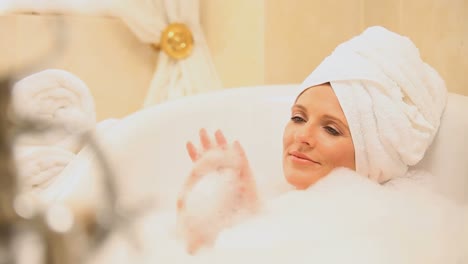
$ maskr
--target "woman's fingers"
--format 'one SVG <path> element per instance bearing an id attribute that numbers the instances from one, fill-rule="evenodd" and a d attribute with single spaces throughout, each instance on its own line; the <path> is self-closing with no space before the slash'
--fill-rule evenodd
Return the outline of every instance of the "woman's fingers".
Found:
<path id="1" fill-rule="evenodd" d="M 227 143 L 227 141 L 224 136 L 221 130 L 217 130 L 215 133 L 215 138 L 218 145 L 223 148 L 226 147 Z"/>
<path id="2" fill-rule="evenodd" d="M 202 128 L 201 130 L 200 128 L 199 134 L 201 145 L 201 146 L 204 152 L 212 148 L 212 145 L 211 140 L 206 130 L 207 129 Z M 192 142 L 187 142 L 186 147 L 188 153 L 190 157 L 193 162 L 197 161 L 200 157 L 200 153 Z M 216 141 L 219 146 L 225 146 L 227 141 L 226 140 L 224 136 L 220 130 L 216 130 L 215 137 Z"/>
<path id="3" fill-rule="evenodd" d="M 186 147 L 188 153 L 190 157 L 193 162 L 197 161 L 199 159 L 203 152 L 207 151 L 213 148 L 211 140 L 206 130 L 202 128 L 199 134 L 202 147 L 203 151 L 201 152 L 196 149 L 195 145 L 191 141 L 187 142 Z M 228 143 L 224 135 L 221 130 L 217 130 L 214 135 L 217 146 L 223 148 L 221 149 L 225 149 L 228 147 Z M 234 141 L 232 146 L 237 153 L 244 162 L 247 158 L 244 150 L 238 140 Z"/>
<path id="4" fill-rule="evenodd" d="M 241 166 L 241 171 L 240 175 L 241 179 L 246 179 L 244 178 L 248 177 L 249 171 L 249 167 L 247 158 L 244 150 L 240 143 L 236 140 L 235 142 L 234 140 L 233 147 L 235 151 L 236 151 L 240 158 L 242 163 Z"/>
<path id="5" fill-rule="evenodd" d="M 251 170 L 250 167 L 246 154 L 243 148 L 239 142 L 235 141 L 233 144 L 234 149 L 238 153 L 240 157 L 242 162 L 240 174 L 240 179 L 243 183 L 241 190 L 249 201 L 254 201 L 258 200 L 257 195 L 256 187 L 256 183 Z"/>
<path id="6" fill-rule="evenodd" d="M 253 212 L 257 212 L 260 207 L 257 191 L 255 178 L 254 178 L 245 152 L 243 148 L 239 142 L 236 141 L 232 144 L 235 150 L 239 155 L 242 161 L 241 169 L 240 174 L 240 179 L 242 183 L 240 190 L 244 197 L 247 203 L 247 207 Z"/>
<path id="7" fill-rule="evenodd" d="M 211 147 L 211 141 L 206 130 L 203 128 L 202 128 L 199 133 L 200 139 L 202 146 L 205 151 L 210 149 Z"/>
<path id="8" fill-rule="evenodd" d="M 204 151 L 206 151 L 212 148 L 213 148 L 212 140 L 211 139 L 206 130 L 207 129 L 202 128 L 199 133 L 200 139 L 201 144 Z M 221 130 L 218 129 L 214 134 L 215 140 L 218 146 L 223 148 L 227 146 L 227 141 Z"/>
<path id="9" fill-rule="evenodd" d="M 192 142 L 187 142 L 186 147 L 188 153 L 190 157 L 193 162 L 197 161 L 199 158 L 199 154 L 197 150 L 193 144 Z"/>
<path id="10" fill-rule="evenodd" d="M 236 140 L 235 142 L 234 140 L 233 146 L 236 152 L 240 155 L 242 159 L 246 159 L 246 155 L 244 150 L 240 143 Z"/>

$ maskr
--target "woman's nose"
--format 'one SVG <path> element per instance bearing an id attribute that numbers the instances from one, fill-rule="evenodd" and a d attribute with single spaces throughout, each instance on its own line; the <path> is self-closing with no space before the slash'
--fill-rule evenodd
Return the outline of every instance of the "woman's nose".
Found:
<path id="1" fill-rule="evenodd" d="M 303 126 L 300 128 L 298 128 L 297 132 L 296 130 L 295 138 L 296 142 L 303 144 L 305 144 L 312 147 L 315 146 L 316 142 L 316 129 L 313 128 L 308 126 Z"/>

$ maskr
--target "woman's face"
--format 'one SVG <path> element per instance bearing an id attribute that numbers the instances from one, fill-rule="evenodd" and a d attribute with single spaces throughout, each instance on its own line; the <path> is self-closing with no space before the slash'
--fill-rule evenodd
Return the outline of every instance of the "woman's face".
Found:
<path id="1" fill-rule="evenodd" d="M 337 167 L 346 167 L 355 170 L 355 157 L 353 144 L 347 121 L 336 96 L 329 84 L 324 84 L 318 86 L 312 87 L 301 94 L 291 109 L 291 119 L 285 127 L 283 138 L 283 168 L 284 174 L 288 182 L 299 189 L 304 189 L 315 183 L 321 178 L 325 176 L 332 170 Z"/>

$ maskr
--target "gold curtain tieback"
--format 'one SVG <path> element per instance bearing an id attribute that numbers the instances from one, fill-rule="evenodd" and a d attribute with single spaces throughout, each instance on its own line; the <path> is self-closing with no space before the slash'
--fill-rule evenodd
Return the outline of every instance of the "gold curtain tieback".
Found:
<path id="1" fill-rule="evenodd" d="M 164 30 L 161 35 L 160 43 L 153 44 L 153 47 L 158 50 L 162 49 L 166 54 L 172 58 L 177 59 L 183 59 L 187 57 L 191 54 L 193 48 L 194 42 L 192 33 L 188 27 L 184 24 L 180 23 L 170 23 Z"/>

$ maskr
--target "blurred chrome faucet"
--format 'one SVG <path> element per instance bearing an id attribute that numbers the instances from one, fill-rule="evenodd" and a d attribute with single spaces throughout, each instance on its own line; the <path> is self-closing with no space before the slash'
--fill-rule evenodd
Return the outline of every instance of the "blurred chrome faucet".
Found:
<path id="1" fill-rule="evenodd" d="M 91 134 L 85 134 L 81 137 L 92 147 L 103 171 L 105 188 L 104 192 L 108 205 L 102 212 L 91 212 L 85 216 L 76 214 L 72 208 L 59 204 L 38 210 L 34 208 L 34 204 L 22 199 L 19 189 L 13 151 L 13 146 L 16 134 L 21 133 L 41 133 L 41 124 L 33 121 L 17 120 L 10 111 L 11 85 L 11 78 L 0 78 L 0 213 L 0 264 L 44 264 L 72 264 L 85 263 L 92 256 L 93 252 L 117 226 L 124 222 L 122 217 L 117 214 L 115 201 L 117 197 L 112 176 L 103 154 L 98 147 Z"/>
<path id="2" fill-rule="evenodd" d="M 92 258 L 94 252 L 104 243 L 111 232 L 123 229 L 127 230 L 126 225 L 131 223 L 131 218 L 148 208 L 138 208 L 131 212 L 123 212 L 117 209 L 117 194 L 113 175 L 102 151 L 91 133 L 85 133 L 81 135 L 81 140 L 91 147 L 100 166 L 104 182 L 102 191 L 104 195 L 105 205 L 97 211 L 88 212 L 84 215 L 73 211 L 73 209 L 60 204 L 38 210 L 29 201 L 25 201 L 20 192 L 13 150 L 15 139 L 21 133 L 42 133 L 51 128 L 35 120 L 22 120 L 14 115 L 11 111 L 10 103 L 12 87 L 14 81 L 12 76 L 17 76 L 19 72 L 25 73 L 29 72 L 48 61 L 52 61 L 61 55 L 65 48 L 67 40 L 67 31 L 60 15 L 56 15 L 56 20 L 52 20 L 51 27 L 55 40 L 50 50 L 21 69 L 14 70 L 15 74 L 0 76 L 0 264 L 44 264 L 70 264 L 85 263 Z"/>

